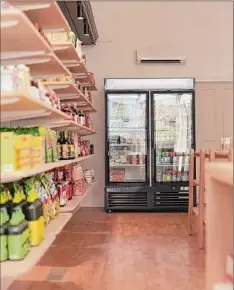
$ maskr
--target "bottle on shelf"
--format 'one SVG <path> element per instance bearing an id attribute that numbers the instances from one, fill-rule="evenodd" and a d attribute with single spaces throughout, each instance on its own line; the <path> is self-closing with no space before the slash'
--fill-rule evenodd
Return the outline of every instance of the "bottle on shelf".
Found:
<path id="1" fill-rule="evenodd" d="M 65 130 L 63 133 L 62 131 L 62 136 L 61 147 L 62 149 L 61 158 L 62 156 L 61 160 L 67 160 L 69 159 L 68 152 L 68 144 L 67 137 L 67 133 Z"/>
<path id="2" fill-rule="evenodd" d="M 62 132 L 57 132 L 57 144 L 58 156 L 58 160 L 61 160 L 62 158 L 62 143 L 63 139 L 62 136 Z"/>
<path id="3" fill-rule="evenodd" d="M 73 103 L 71 106 L 73 118 L 73 122 L 74 120 L 77 124 L 78 122 L 78 112 L 76 106 L 77 108 L 76 103 Z"/>
<path id="4" fill-rule="evenodd" d="M 62 103 L 61 107 L 61 111 L 65 113 L 69 112 L 68 111 L 67 105 L 64 103 Z"/>
<path id="5" fill-rule="evenodd" d="M 73 113 L 71 108 L 71 104 L 69 102 L 67 105 L 68 110 L 67 111 L 68 116 L 73 120 Z"/>
<path id="6" fill-rule="evenodd" d="M 75 159 L 75 147 L 74 142 L 72 138 L 72 132 L 68 132 L 67 135 L 68 133 L 67 143 L 68 141 L 68 155 L 69 159 Z"/>
<path id="7" fill-rule="evenodd" d="M 81 126 L 85 126 L 85 116 L 82 110 L 80 112 L 79 110 L 78 118 L 78 122 Z"/>
<path id="8" fill-rule="evenodd" d="M 81 157 L 81 143 L 79 135 L 78 138 L 78 157 Z"/>

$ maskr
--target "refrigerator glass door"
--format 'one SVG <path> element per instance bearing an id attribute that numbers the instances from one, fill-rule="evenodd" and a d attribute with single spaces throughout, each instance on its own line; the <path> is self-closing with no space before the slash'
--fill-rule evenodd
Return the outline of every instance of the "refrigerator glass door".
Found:
<path id="1" fill-rule="evenodd" d="M 147 150 L 147 95 L 142 93 L 122 94 L 107 94 L 107 120 L 108 156 L 108 165 L 109 169 L 108 174 L 110 183 L 142 183 L 146 182 L 146 176 L 147 160 L 146 161 Z"/>
<path id="2" fill-rule="evenodd" d="M 192 104 L 192 93 L 155 94 L 153 96 L 153 106 L 154 122 L 153 126 L 154 142 L 154 181 L 158 183 L 166 183 L 175 182 L 177 183 L 189 181 L 189 164 L 190 152 L 192 144 L 193 127 Z"/>

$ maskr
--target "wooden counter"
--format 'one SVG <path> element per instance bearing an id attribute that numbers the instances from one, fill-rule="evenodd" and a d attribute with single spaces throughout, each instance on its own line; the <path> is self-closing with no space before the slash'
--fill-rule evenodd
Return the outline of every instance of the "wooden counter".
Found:
<path id="1" fill-rule="evenodd" d="M 233 253 L 233 163 L 214 163 L 212 164 L 208 164 L 207 169 L 207 186 L 206 184 L 207 192 L 207 213 L 206 221 L 207 219 L 206 232 L 206 290 L 214 290 L 213 286 L 217 283 L 221 283 L 226 281 L 225 277 L 226 259 L 229 254 Z"/>

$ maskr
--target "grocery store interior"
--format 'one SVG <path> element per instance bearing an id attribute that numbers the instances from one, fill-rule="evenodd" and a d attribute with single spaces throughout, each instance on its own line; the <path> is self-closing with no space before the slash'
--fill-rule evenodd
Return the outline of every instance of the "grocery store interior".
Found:
<path id="1" fill-rule="evenodd" d="M 233 1 L 23 1 L 1 1 L 1 113 L 0 246 L 0 258 L 1 290 L 130 290 L 233 290 Z"/>

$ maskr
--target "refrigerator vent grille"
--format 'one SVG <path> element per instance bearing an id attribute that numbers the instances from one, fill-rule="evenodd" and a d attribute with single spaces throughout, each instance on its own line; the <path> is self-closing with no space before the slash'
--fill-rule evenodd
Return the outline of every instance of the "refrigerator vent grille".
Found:
<path id="1" fill-rule="evenodd" d="M 115 208 L 122 209 L 126 208 L 127 209 L 131 208 L 134 209 L 147 208 L 147 193 L 138 193 L 140 192 L 134 193 L 129 192 L 125 193 L 121 192 L 122 193 L 108 193 L 108 207 L 113 209 Z"/>
<path id="2" fill-rule="evenodd" d="M 154 195 L 154 208 L 165 207 L 169 209 L 172 208 L 187 208 L 188 206 L 188 201 L 189 195 L 188 197 L 188 192 L 155 192 Z"/>

